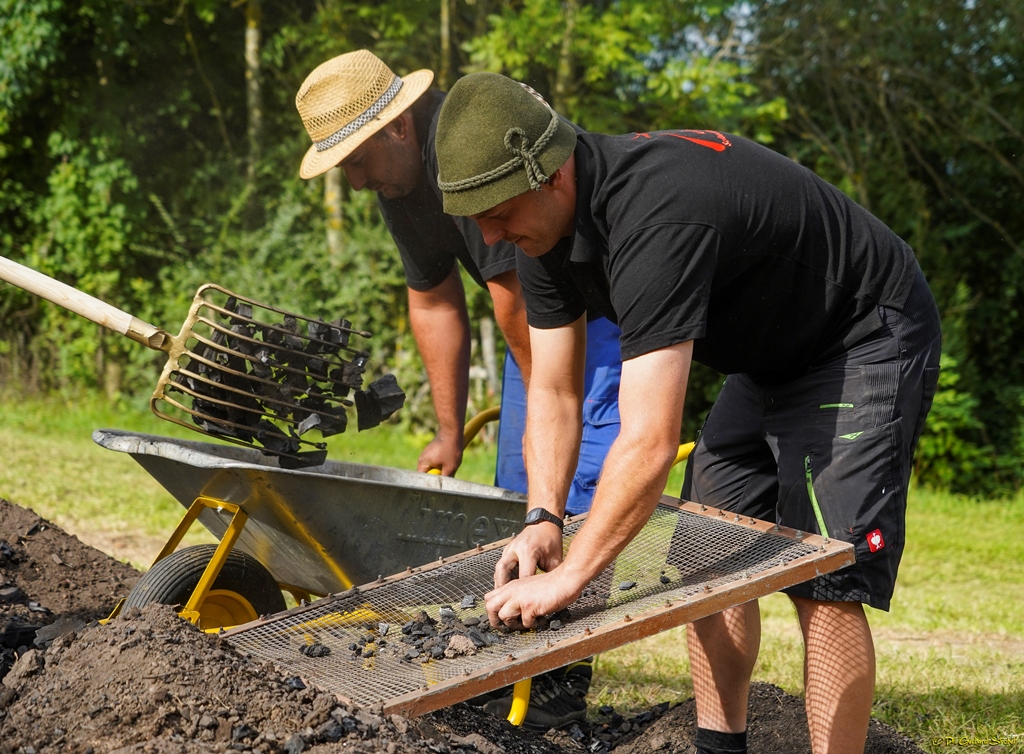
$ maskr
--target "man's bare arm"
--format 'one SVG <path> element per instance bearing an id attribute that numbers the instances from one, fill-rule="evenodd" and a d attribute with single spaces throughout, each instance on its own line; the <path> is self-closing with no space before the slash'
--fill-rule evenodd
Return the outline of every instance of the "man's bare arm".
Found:
<path id="1" fill-rule="evenodd" d="M 492 299 L 495 318 L 523 376 L 524 384 L 529 385 L 532 366 L 529 329 L 527 324 L 525 305 L 516 270 L 513 269 L 488 280 L 487 286 Z"/>
<path id="2" fill-rule="evenodd" d="M 582 317 L 568 326 L 550 330 L 530 329 L 532 350 L 535 356 L 533 374 L 528 391 L 526 432 L 523 449 L 529 484 L 529 508 L 541 507 L 563 518 L 568 493 L 577 464 L 582 428 L 582 404 L 586 339 L 586 319 Z M 495 581 L 498 586 L 507 583 L 517 571 L 521 575 L 531 574 L 539 567 L 546 571 L 553 569 L 561 562 L 561 530 L 553 523 L 543 522 L 526 528 L 508 545 L 496 566 Z"/>
<path id="3" fill-rule="evenodd" d="M 465 295 L 458 267 L 456 264 L 445 280 L 437 286 L 426 291 L 408 290 L 409 298 L 410 321 L 415 339 L 426 369 L 439 428 L 434 440 L 421 453 L 417 468 L 422 472 L 436 467 L 446 476 L 452 476 L 461 464 L 469 378 L 470 330 Z"/>
<path id="4" fill-rule="evenodd" d="M 557 611 L 577 598 L 585 585 L 609 565 L 646 523 L 663 490 L 677 450 L 686 389 L 692 354 L 692 342 L 685 342 L 623 362 L 619 404 L 621 430 L 607 457 L 588 519 L 577 533 L 561 565 L 545 574 L 531 575 L 525 570 L 518 579 L 499 584 L 486 597 L 488 613 L 492 623 L 521 621 L 527 627 L 534 625 L 537 617 Z"/>

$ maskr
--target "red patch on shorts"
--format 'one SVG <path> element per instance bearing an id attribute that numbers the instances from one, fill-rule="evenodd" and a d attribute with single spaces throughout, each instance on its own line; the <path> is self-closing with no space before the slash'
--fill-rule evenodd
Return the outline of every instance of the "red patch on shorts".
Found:
<path id="1" fill-rule="evenodd" d="M 876 529 L 868 534 L 866 538 L 870 552 L 873 553 L 881 549 L 885 546 L 884 540 L 880 529 Z"/>

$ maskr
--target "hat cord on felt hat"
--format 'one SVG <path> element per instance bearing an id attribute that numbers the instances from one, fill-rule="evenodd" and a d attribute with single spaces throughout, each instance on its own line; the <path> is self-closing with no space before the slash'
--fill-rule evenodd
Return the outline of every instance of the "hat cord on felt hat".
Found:
<path id="1" fill-rule="evenodd" d="M 322 140 L 314 142 L 314 146 L 318 152 L 322 152 L 335 146 L 367 124 L 391 102 L 401 89 L 404 82 L 400 77 L 395 76 L 394 80 L 387 90 L 372 104 L 365 111 L 339 130 Z"/>
<path id="2" fill-rule="evenodd" d="M 518 127 L 509 128 L 504 137 L 504 147 L 515 156 L 503 164 L 493 169 L 477 175 L 451 182 L 438 181 L 438 185 L 442 192 L 451 193 L 468 190 L 479 187 L 510 174 L 522 166 L 525 170 L 531 188 L 537 191 L 541 190 L 541 184 L 549 182 L 549 176 L 545 174 L 537 158 L 558 129 L 560 121 L 559 116 L 551 109 L 552 118 L 547 127 L 532 146 L 524 130 Z M 513 141 L 518 136 L 518 144 Z"/>

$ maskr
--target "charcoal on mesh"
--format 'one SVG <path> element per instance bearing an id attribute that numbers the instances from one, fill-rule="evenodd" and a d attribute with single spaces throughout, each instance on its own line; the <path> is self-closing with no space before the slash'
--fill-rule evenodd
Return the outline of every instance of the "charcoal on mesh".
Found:
<path id="1" fill-rule="evenodd" d="M 328 656 L 331 652 L 330 647 L 318 642 L 300 647 L 299 652 L 304 655 L 311 658 L 318 658 Z"/>

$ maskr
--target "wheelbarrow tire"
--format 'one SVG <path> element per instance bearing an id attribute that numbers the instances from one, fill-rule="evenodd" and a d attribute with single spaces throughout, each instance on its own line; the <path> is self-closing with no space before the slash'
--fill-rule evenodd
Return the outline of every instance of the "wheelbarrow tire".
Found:
<path id="1" fill-rule="evenodd" d="M 201 628 L 211 628 L 244 622 L 243 618 L 252 619 L 260 615 L 277 613 L 286 609 L 284 596 L 271 574 L 259 561 L 244 552 L 232 551 L 228 556 L 207 598 L 199 607 Z M 123 608 L 140 607 L 154 603 L 185 606 L 216 550 L 217 545 L 205 544 L 184 548 L 160 560 L 140 578 L 127 597 Z"/>

